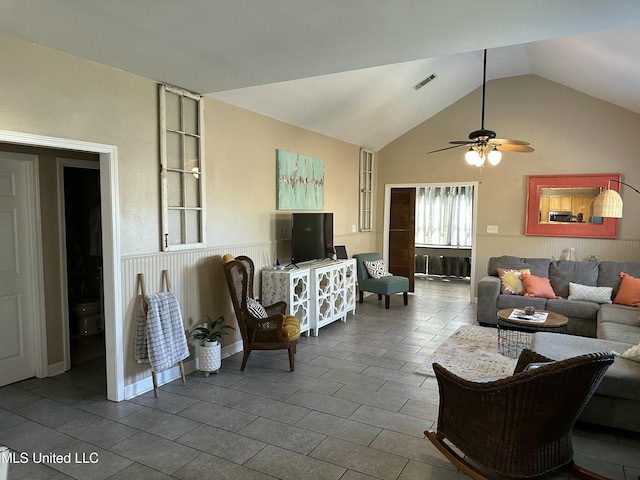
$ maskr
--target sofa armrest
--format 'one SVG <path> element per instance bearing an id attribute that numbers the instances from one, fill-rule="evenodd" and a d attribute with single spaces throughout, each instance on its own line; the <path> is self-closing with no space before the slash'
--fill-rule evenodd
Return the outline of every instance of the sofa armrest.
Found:
<path id="1" fill-rule="evenodd" d="M 497 324 L 497 299 L 500 294 L 500 278 L 493 276 L 484 276 L 478 283 L 477 319 L 480 324 L 491 325 Z"/>

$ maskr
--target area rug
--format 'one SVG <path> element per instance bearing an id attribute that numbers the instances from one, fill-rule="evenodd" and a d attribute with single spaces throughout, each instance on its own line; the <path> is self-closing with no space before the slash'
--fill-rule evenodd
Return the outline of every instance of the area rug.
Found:
<path id="1" fill-rule="evenodd" d="M 428 357 L 426 362 L 415 370 L 415 373 L 428 376 L 435 376 L 432 366 L 433 363 L 438 363 L 460 377 L 470 380 L 487 377 L 509 375 L 513 373 L 517 360 L 499 354 L 498 343 L 498 329 L 471 325 L 462 325 Z M 521 345 L 526 348 L 529 345 Z"/>

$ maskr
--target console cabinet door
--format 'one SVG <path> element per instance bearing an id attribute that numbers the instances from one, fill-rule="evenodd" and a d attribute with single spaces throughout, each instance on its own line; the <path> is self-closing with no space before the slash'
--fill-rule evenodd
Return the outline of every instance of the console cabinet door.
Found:
<path id="1" fill-rule="evenodd" d="M 337 320 L 346 321 L 348 313 L 355 314 L 356 304 L 356 259 L 351 259 L 328 263 L 321 262 L 316 266 L 291 270 L 262 270 L 262 301 L 265 306 L 280 301 L 287 301 L 287 314 L 295 315 L 301 321 L 301 332 L 309 335 L 311 331 L 317 336 L 320 328 Z"/>
<path id="2" fill-rule="evenodd" d="M 301 326 L 301 333 L 308 335 L 311 327 L 310 288 L 310 273 L 308 269 L 297 269 L 293 271 L 267 270 L 262 270 L 262 301 L 263 305 L 270 305 L 279 301 L 285 301 L 287 304 L 286 314 L 294 315 L 299 319 Z"/>

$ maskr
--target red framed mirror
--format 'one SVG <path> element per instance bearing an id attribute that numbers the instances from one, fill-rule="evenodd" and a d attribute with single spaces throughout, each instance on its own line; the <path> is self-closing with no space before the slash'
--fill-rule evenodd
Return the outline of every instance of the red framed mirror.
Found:
<path id="1" fill-rule="evenodd" d="M 620 188 L 621 174 L 583 174 L 581 175 L 565 175 L 531 176 L 527 177 L 527 194 L 525 235 L 597 238 L 617 238 L 618 232 L 618 218 L 593 217 L 591 213 L 593 200 L 602 189 L 609 188 L 618 192 Z"/>

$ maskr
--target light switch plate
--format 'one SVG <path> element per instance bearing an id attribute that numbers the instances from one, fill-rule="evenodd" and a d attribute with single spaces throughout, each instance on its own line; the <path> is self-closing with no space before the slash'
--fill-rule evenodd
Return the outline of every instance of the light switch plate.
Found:
<path id="1" fill-rule="evenodd" d="M 499 231 L 499 229 L 497 225 L 487 225 L 487 233 L 497 234 Z"/>

